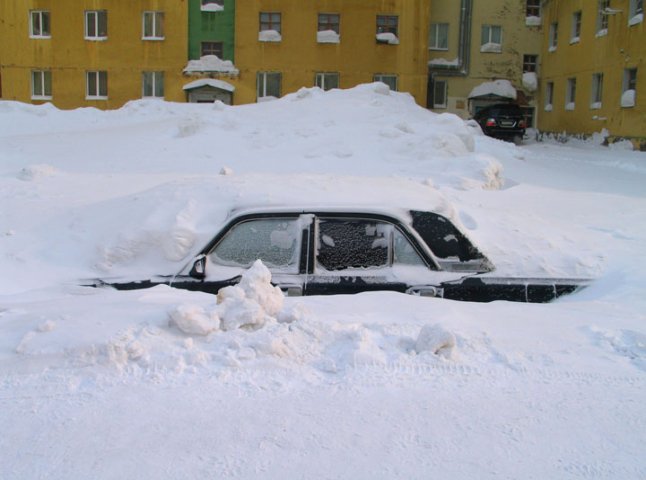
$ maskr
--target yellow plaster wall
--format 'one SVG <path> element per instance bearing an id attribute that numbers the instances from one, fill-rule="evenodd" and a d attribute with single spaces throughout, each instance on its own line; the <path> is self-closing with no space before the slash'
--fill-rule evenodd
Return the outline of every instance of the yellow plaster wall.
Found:
<path id="1" fill-rule="evenodd" d="M 611 7 L 619 12 L 608 17 L 608 33 L 604 36 L 597 36 L 596 20 L 597 2 L 590 0 L 563 0 L 546 2 L 544 21 L 546 32 L 542 45 L 543 67 L 539 128 L 544 131 L 588 134 L 607 129 L 612 136 L 646 139 L 646 27 L 644 21 L 632 26 L 628 25 L 629 0 L 612 0 Z M 636 106 L 629 108 L 621 108 L 621 100 L 624 68 L 638 68 Z M 604 73 L 603 86 L 602 109 L 591 109 L 592 78 L 593 73 Z M 572 14 L 578 10 L 582 10 L 582 32 L 578 43 L 570 44 L 570 30 Z M 572 112 L 565 110 L 567 78 L 576 78 L 577 87 L 575 108 Z M 548 26 L 555 21 L 559 23 L 559 36 L 556 51 L 549 52 Z M 545 84 L 550 81 L 554 82 L 553 108 L 551 112 L 545 111 L 544 102 Z"/>
<path id="2" fill-rule="evenodd" d="M 425 105 L 427 77 L 427 44 L 429 16 L 429 1 L 394 0 L 355 0 L 351 2 L 340 0 L 321 0 L 304 2 L 300 0 L 242 0 L 237 3 L 236 16 L 236 67 L 240 69 L 240 76 L 235 96 L 235 103 L 250 103 L 256 101 L 256 73 L 264 71 L 282 72 L 282 95 L 293 92 L 302 87 L 310 87 L 315 85 L 315 72 L 340 72 L 340 88 L 348 88 L 361 83 L 372 82 L 374 74 L 398 74 L 398 90 L 411 93 L 419 104 Z M 321 44 L 316 41 L 318 13 L 340 13 L 340 44 Z M 261 12 L 281 12 L 282 41 L 278 43 L 258 41 L 259 25 L 259 13 Z M 399 45 L 384 45 L 376 43 L 376 18 L 378 14 L 399 16 Z"/>
<path id="3" fill-rule="evenodd" d="M 131 99 L 142 98 L 142 71 L 163 71 L 165 79 L 165 99 L 173 101 L 185 101 L 182 85 L 186 82 L 181 73 L 187 61 L 187 16 L 186 0 L 0 0 L 2 19 L 0 23 L 0 74 L 2 78 L 2 99 L 36 103 L 43 101 L 31 101 L 31 70 L 52 70 L 52 103 L 61 108 L 92 106 L 99 108 L 118 108 Z M 108 39 L 104 41 L 89 41 L 84 39 L 84 10 L 108 10 Z M 147 10 L 165 11 L 164 41 L 142 41 L 142 12 Z M 85 71 L 106 70 L 108 74 L 108 100 L 85 100 L 86 83 Z M 51 39 L 29 39 L 29 11 L 39 9 L 51 11 Z"/>

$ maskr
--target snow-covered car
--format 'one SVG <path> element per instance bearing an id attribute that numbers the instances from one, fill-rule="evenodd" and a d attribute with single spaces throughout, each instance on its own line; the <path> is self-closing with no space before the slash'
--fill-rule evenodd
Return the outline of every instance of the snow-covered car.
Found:
<path id="1" fill-rule="evenodd" d="M 510 103 L 492 105 L 482 109 L 476 113 L 473 119 L 480 125 L 484 134 L 488 136 L 520 144 L 525 134 L 526 124 L 522 111 L 518 105 Z"/>
<path id="2" fill-rule="evenodd" d="M 468 301 L 487 301 L 502 300 L 528 302 L 547 302 L 588 284 L 585 279 L 497 278 L 492 264 L 468 238 L 447 217 L 429 211 L 381 209 L 352 210 L 337 208 L 294 209 L 271 207 L 233 212 L 227 223 L 178 274 L 136 282 L 101 281 L 96 283 L 122 289 L 144 288 L 159 284 L 166 284 L 179 288 L 216 293 L 223 287 L 238 283 L 243 272 L 259 258 L 272 272 L 272 282 L 289 295 L 312 295 L 351 294 L 368 291 L 395 291 L 418 295 Z"/>

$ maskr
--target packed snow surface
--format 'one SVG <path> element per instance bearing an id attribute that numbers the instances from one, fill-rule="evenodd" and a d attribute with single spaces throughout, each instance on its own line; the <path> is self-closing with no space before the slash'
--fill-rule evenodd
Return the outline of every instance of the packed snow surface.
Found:
<path id="1" fill-rule="evenodd" d="M 588 141 L 534 143 L 530 138 L 519 147 L 482 136 L 477 127 L 450 114 L 436 115 L 417 106 L 409 95 L 393 92 L 381 83 L 344 90 L 305 89 L 276 101 L 238 107 L 135 101 L 116 111 L 73 110 L 0 101 L 0 452 L 0 479 L 51 478 L 219 478 L 462 479 L 483 478 L 636 479 L 646 478 L 646 221 L 646 155 L 625 149 L 601 147 L 605 131 Z M 179 272 L 215 234 L 235 208 L 287 205 L 379 208 L 401 213 L 408 208 L 429 208 L 450 217 L 492 261 L 500 275 L 595 278 L 589 288 L 550 304 L 468 303 L 382 292 L 330 297 L 287 297 L 271 284 L 271 273 L 260 261 L 217 296 L 162 286 L 130 291 L 83 287 L 83 279 L 125 277 L 140 280 Z"/>

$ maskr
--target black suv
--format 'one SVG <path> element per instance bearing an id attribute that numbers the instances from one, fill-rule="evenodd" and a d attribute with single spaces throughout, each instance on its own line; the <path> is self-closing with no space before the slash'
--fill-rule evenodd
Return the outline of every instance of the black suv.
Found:
<path id="1" fill-rule="evenodd" d="M 481 127 L 485 135 L 504 140 L 511 141 L 517 144 L 521 142 L 524 135 L 526 126 L 523 114 L 519 106 L 515 104 L 507 103 L 509 104 L 497 104 L 486 107 L 475 114 L 474 119 Z"/>

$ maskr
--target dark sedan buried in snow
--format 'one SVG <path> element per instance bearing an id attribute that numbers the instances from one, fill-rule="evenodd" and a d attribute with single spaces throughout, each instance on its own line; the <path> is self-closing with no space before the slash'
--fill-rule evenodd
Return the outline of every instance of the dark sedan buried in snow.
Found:
<path id="1" fill-rule="evenodd" d="M 101 280 L 93 284 L 125 289 L 145 288 L 163 283 L 178 288 L 216 293 L 223 287 L 238 283 L 242 273 L 259 258 L 272 272 L 272 282 L 289 295 L 312 295 L 351 294 L 368 291 L 392 291 L 457 300 L 485 302 L 499 300 L 526 302 L 548 302 L 564 294 L 571 293 L 589 283 L 586 279 L 512 278 L 496 276 L 492 264 L 448 218 L 433 212 L 368 209 L 360 210 L 315 208 L 307 210 L 274 207 L 243 210 L 233 213 L 229 221 L 182 271 L 175 275 L 134 282 Z"/>

